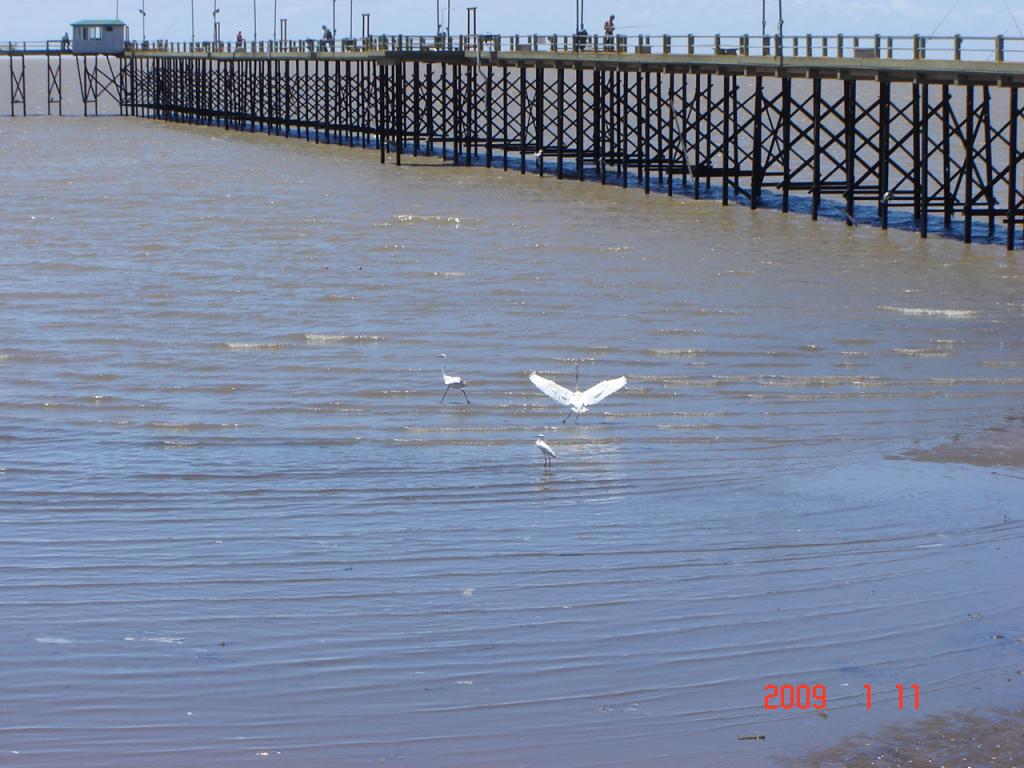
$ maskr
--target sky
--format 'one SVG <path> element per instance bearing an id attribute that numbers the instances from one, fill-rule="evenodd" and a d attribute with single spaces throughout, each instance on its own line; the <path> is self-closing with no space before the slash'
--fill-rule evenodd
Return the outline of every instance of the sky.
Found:
<path id="1" fill-rule="evenodd" d="M 905 34 L 1022 35 L 1016 24 L 1024 25 L 1023 0 L 942 0 L 936 3 L 919 0 L 784 0 L 785 34 Z M 584 21 L 591 33 L 600 29 L 602 20 L 614 12 L 619 31 L 624 34 L 757 34 L 761 24 L 760 0 L 585 0 Z M 78 19 L 119 17 L 130 25 L 132 38 L 141 39 L 141 0 L 0 0 L 0 41 L 30 41 L 60 38 L 70 22 Z M 575 25 L 575 0 L 451 0 L 452 34 L 465 32 L 466 6 L 478 6 L 478 32 L 507 34 L 570 33 Z M 336 0 L 338 36 L 348 36 L 349 2 L 353 7 L 355 32 L 359 33 L 361 13 L 370 13 L 372 34 L 431 34 L 435 27 L 436 0 Z M 146 36 L 150 39 L 191 40 L 191 9 L 194 2 L 196 41 L 211 39 L 213 0 L 146 0 Z M 275 2 L 278 18 L 287 18 L 290 38 L 319 37 L 322 23 L 331 26 L 332 0 L 254 0 L 259 39 L 272 37 Z M 253 0 L 217 0 L 223 36 L 232 38 L 239 28 L 251 40 L 253 28 Z M 778 19 L 777 0 L 769 0 L 766 25 L 773 31 Z"/>

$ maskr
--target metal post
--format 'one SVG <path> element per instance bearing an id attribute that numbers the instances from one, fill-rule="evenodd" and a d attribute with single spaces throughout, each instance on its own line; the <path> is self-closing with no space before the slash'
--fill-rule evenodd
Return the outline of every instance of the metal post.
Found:
<path id="1" fill-rule="evenodd" d="M 395 115 L 394 136 L 396 160 L 396 165 L 400 166 L 402 161 L 402 147 L 404 139 L 405 108 L 404 91 L 404 64 L 399 62 L 394 65 L 395 82 L 394 109 Z"/>
<path id="2" fill-rule="evenodd" d="M 442 61 L 441 66 L 440 99 L 441 103 L 440 115 L 441 153 L 442 160 L 447 159 L 447 151 L 448 139 L 451 134 L 449 132 L 449 124 L 455 120 L 449 121 L 449 116 L 453 107 L 453 100 L 449 91 L 447 75 L 447 64 Z"/>
<path id="3" fill-rule="evenodd" d="M 888 210 L 890 197 L 888 188 L 889 180 L 889 152 L 890 130 L 890 85 L 888 81 L 883 79 L 879 84 L 879 173 L 878 212 L 883 230 L 888 229 Z"/>
<path id="4" fill-rule="evenodd" d="M 577 179 L 582 182 L 584 178 L 584 149 L 583 151 L 584 137 L 583 102 L 584 82 L 583 71 L 581 66 L 577 65 L 575 70 L 576 78 L 576 99 L 575 103 L 576 135 L 575 139 L 576 147 L 576 151 Z"/>
<path id="5" fill-rule="evenodd" d="M 604 114 L 605 92 L 605 71 L 601 69 L 594 69 L 594 96 L 592 114 L 594 130 L 593 147 L 595 164 L 596 162 L 602 186 L 607 183 L 607 164 L 605 154 L 605 127 Z"/>
<path id="6" fill-rule="evenodd" d="M 618 166 L 620 181 L 623 188 L 628 186 L 629 139 L 630 125 L 629 117 L 630 107 L 629 102 L 630 96 L 629 71 L 621 71 L 619 81 L 616 90 L 618 98 L 618 112 L 616 118 L 616 127 Z"/>
<path id="7" fill-rule="evenodd" d="M 927 227 L 929 208 L 929 174 L 928 170 L 929 148 L 928 126 L 929 122 L 929 89 L 928 82 L 923 82 L 920 88 L 921 104 L 921 119 L 919 129 L 919 133 L 921 148 L 916 170 L 920 178 L 920 191 L 921 203 L 919 225 L 920 236 L 927 239 Z"/>
<path id="8" fill-rule="evenodd" d="M 846 175 L 845 186 L 846 208 L 846 226 L 853 226 L 854 198 L 854 187 L 856 171 L 856 80 L 847 80 L 844 84 L 844 106 L 845 138 L 844 136 Z"/>
<path id="9" fill-rule="evenodd" d="M 388 100 L 387 87 L 387 79 L 388 67 L 376 64 L 378 75 L 378 104 L 380 105 L 377 116 L 377 139 L 381 164 L 385 164 L 386 160 L 387 141 L 386 122 L 384 118 L 384 109 Z"/>
<path id="10" fill-rule="evenodd" d="M 453 141 L 453 161 L 455 165 L 459 165 L 463 149 L 464 137 L 463 128 L 465 124 L 464 118 L 465 102 L 462 90 L 462 68 L 457 64 L 453 64 L 451 84 L 452 91 L 451 130 Z"/>
<path id="11" fill-rule="evenodd" d="M 783 128 L 783 167 L 782 208 L 783 212 L 789 212 L 789 205 L 791 149 L 791 81 L 789 77 L 783 77 L 782 82 L 783 110 L 782 118 Z"/>
<path id="12" fill-rule="evenodd" d="M 920 84 L 915 81 L 912 85 L 912 162 L 910 173 L 913 182 L 914 222 L 918 220 L 921 206 L 919 181 L 920 182 L 919 168 L 920 162 L 920 143 L 919 139 L 920 121 L 920 98 L 919 94 Z"/>
<path id="13" fill-rule="evenodd" d="M 675 113 L 674 109 L 675 97 L 675 78 L 674 73 L 670 71 L 668 81 L 668 99 L 667 103 L 668 111 L 668 143 L 667 156 L 665 160 L 667 163 L 667 190 L 669 198 L 673 196 L 676 137 L 675 132 Z"/>
<path id="14" fill-rule="evenodd" d="M 509 94 L 510 86 L 508 65 L 503 63 L 502 68 L 502 126 L 504 137 L 504 142 L 502 148 L 502 167 L 503 171 L 507 172 L 509 167 L 510 131 L 509 106 Z"/>
<path id="15" fill-rule="evenodd" d="M 1010 89 L 1010 97 L 1009 120 L 1010 124 L 1009 137 L 1009 169 L 1008 178 L 1007 230 L 1006 249 L 1010 251 L 1014 250 L 1015 245 L 1014 241 L 1016 224 L 1018 212 L 1018 191 L 1017 184 L 1020 155 L 1018 144 L 1018 124 L 1019 120 L 1018 109 L 1019 89 L 1015 86 Z"/>
<path id="16" fill-rule="evenodd" d="M 644 123 L 643 132 L 638 134 L 638 142 L 642 135 L 644 147 L 642 156 L 638 158 L 638 167 L 642 167 L 644 180 L 644 194 L 650 194 L 651 160 L 651 133 L 652 123 L 651 104 L 652 90 L 650 69 L 644 70 L 643 89 L 639 88 L 639 73 L 638 77 L 638 97 L 643 99 Z"/>
<path id="17" fill-rule="evenodd" d="M 346 86 L 345 91 L 346 113 L 346 122 L 349 147 L 353 147 L 355 140 L 355 131 L 356 121 L 354 115 L 355 107 L 352 68 L 352 64 L 351 60 L 346 60 L 345 65 L 345 74 Z"/>
<path id="18" fill-rule="evenodd" d="M 984 117 L 984 143 L 986 176 L 984 192 L 987 198 L 988 218 L 988 233 L 991 238 L 994 234 L 995 220 L 995 209 L 997 204 L 994 193 L 993 156 L 993 141 L 991 115 L 991 99 L 990 86 L 984 84 L 983 89 Z"/>
<path id="19" fill-rule="evenodd" d="M 952 116 L 950 106 L 950 92 L 948 84 L 943 84 L 941 89 L 942 97 L 942 115 L 943 119 L 942 148 L 943 183 L 943 203 L 944 227 L 948 230 L 951 225 L 953 210 L 952 179 L 951 172 L 951 122 Z"/>
<path id="20" fill-rule="evenodd" d="M 699 166 L 703 165 L 700 151 L 702 106 L 701 105 L 704 90 L 701 84 L 701 75 L 698 71 L 694 76 L 694 128 L 693 155 L 694 167 L 692 180 L 695 199 L 700 199 L 700 189 Z M 685 97 L 685 79 L 683 104 L 685 117 L 687 106 L 687 101 Z M 684 126 L 684 140 L 686 134 Z"/>
<path id="21" fill-rule="evenodd" d="M 759 75 L 755 79 L 754 83 L 755 91 L 755 102 L 753 120 L 753 150 L 751 158 L 752 163 L 751 184 L 751 209 L 756 210 L 760 204 L 761 190 L 763 179 L 763 109 L 764 105 L 763 90 L 763 77 Z"/>
<path id="22" fill-rule="evenodd" d="M 730 75 L 726 74 L 723 78 L 722 115 L 722 143 L 720 154 L 722 165 L 721 169 L 722 187 L 722 205 L 727 207 L 729 202 L 728 179 L 728 174 L 730 131 L 731 102 L 730 97 L 731 86 L 730 81 Z"/>
<path id="23" fill-rule="evenodd" d="M 526 170 L 526 145 L 527 93 L 526 64 L 519 64 L 520 78 L 519 98 L 520 100 L 518 112 L 520 120 L 519 142 L 520 146 L 520 175 L 525 174 Z"/>
<path id="24" fill-rule="evenodd" d="M 563 141 L 565 102 L 565 87 L 564 70 L 560 65 L 557 69 L 556 94 L 557 99 L 556 114 L 556 175 L 558 179 L 564 179 L 564 173 Z"/>
<path id="25" fill-rule="evenodd" d="M 812 108 L 813 120 L 812 169 L 812 220 L 817 220 L 820 206 L 821 194 L 821 104 L 822 100 L 821 87 L 821 77 L 814 77 L 812 96 L 813 104 Z"/>
<path id="26" fill-rule="evenodd" d="M 658 140 L 655 157 L 658 173 L 658 185 L 660 189 L 664 182 L 665 160 L 665 122 L 663 88 L 663 73 L 659 68 L 655 75 L 655 106 L 657 113 L 657 126 L 656 131 Z"/>
<path id="27" fill-rule="evenodd" d="M 493 66 L 488 63 L 487 67 L 485 105 L 486 156 L 485 160 L 487 168 L 491 168 L 493 163 L 494 124 L 493 117 Z"/>
<path id="28" fill-rule="evenodd" d="M 544 124 L 543 120 L 544 96 L 544 69 L 542 63 L 538 63 L 535 68 L 535 123 L 534 128 L 536 144 L 536 166 L 540 175 L 544 176 Z"/>

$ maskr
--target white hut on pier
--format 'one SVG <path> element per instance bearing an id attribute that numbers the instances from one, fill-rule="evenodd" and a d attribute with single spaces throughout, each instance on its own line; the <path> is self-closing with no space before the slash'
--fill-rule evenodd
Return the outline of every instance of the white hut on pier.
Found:
<path id="1" fill-rule="evenodd" d="M 124 52 L 127 26 L 122 20 L 81 20 L 71 24 L 73 32 L 72 41 L 72 52 L 78 54 L 120 54 Z"/>

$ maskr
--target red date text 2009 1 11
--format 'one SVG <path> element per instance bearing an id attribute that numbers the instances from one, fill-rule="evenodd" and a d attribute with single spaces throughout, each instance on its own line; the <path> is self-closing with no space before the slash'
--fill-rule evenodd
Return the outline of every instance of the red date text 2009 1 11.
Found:
<path id="1" fill-rule="evenodd" d="M 786 710 L 799 709 L 803 710 L 812 709 L 821 710 L 827 708 L 827 690 L 825 685 L 790 684 L 780 685 L 769 684 L 765 686 L 764 708 L 769 710 L 780 709 Z M 897 709 L 903 709 L 905 705 L 920 709 L 920 688 L 918 684 L 907 686 L 896 684 L 897 700 Z M 872 686 L 864 683 L 866 709 L 872 709 Z"/>

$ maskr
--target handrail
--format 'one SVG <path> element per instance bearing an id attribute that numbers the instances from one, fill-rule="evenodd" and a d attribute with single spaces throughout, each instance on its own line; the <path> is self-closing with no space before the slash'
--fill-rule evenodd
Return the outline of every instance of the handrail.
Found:
<path id="1" fill-rule="evenodd" d="M 7 53 L 26 53 L 49 52 L 59 52 L 69 50 L 69 44 L 65 44 L 63 40 L 58 40 L 32 41 L 11 41 L 0 43 L 0 54 Z"/>
<path id="2" fill-rule="evenodd" d="M 993 62 L 1024 62 L 1024 37 L 945 35 L 773 35 L 591 35 L 582 32 L 574 34 L 487 35 L 381 35 L 333 40 L 314 39 L 268 40 L 238 44 L 224 41 L 180 42 L 161 40 L 131 41 L 125 45 L 129 50 L 180 53 L 221 54 L 303 54 L 396 51 L 421 52 L 574 52 L 591 54 L 772 57 L 777 59 L 836 58 Z M 47 52 L 67 50 L 61 39 L 44 41 L 0 43 L 0 54 Z"/>
<path id="3" fill-rule="evenodd" d="M 333 40 L 311 38 L 288 40 L 250 42 L 239 45 L 229 42 L 167 43 L 168 51 L 189 53 L 304 54 L 381 51 L 522 52 L 572 52 L 606 54 L 647 54 L 741 56 L 764 56 L 778 58 L 867 58 L 913 60 L 1024 62 L 1024 37 L 993 36 L 863 35 L 789 35 L 783 36 L 727 35 L 594 35 L 578 34 L 487 35 L 381 35 Z"/>

